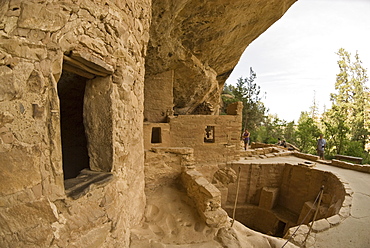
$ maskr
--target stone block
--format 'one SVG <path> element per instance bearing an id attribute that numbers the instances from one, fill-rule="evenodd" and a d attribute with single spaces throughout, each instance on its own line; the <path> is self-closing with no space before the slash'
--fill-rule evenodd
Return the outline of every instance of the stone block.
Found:
<path id="1" fill-rule="evenodd" d="M 35 3 L 23 2 L 21 7 L 22 9 L 18 22 L 19 27 L 33 29 L 37 28 L 44 31 L 56 31 L 62 28 L 66 24 L 69 14 L 68 12 L 63 12 L 58 5 L 47 5 L 39 4 Z M 37 13 L 37 15 L 34 14 Z"/>
<path id="2" fill-rule="evenodd" d="M 332 216 L 328 218 L 327 219 L 327 220 L 331 226 L 334 226 L 340 224 L 341 220 L 341 217 L 339 215 L 335 215 L 333 216 Z"/>
<path id="3" fill-rule="evenodd" d="M 339 212 L 339 214 L 342 218 L 346 218 L 350 216 L 350 207 L 348 206 L 346 207 L 342 207 Z"/>
<path id="4" fill-rule="evenodd" d="M 210 211 L 204 212 L 204 214 L 205 220 L 207 225 L 211 227 L 224 227 L 229 225 L 227 212 L 221 208 L 218 209 L 214 211 Z"/>
<path id="5" fill-rule="evenodd" d="M 192 178 L 195 178 L 203 176 L 202 175 L 202 174 L 196 170 L 189 170 L 184 173 Z"/>
<path id="6" fill-rule="evenodd" d="M 329 229 L 330 228 L 330 224 L 327 219 L 321 219 L 316 221 L 315 221 L 312 227 L 312 231 L 317 233 L 318 232 L 322 232 Z"/>
<path id="7" fill-rule="evenodd" d="M 261 192 L 261 194 L 259 202 L 259 207 L 269 210 L 273 208 L 276 204 L 278 198 L 279 190 L 278 188 L 274 188 L 264 187 Z"/>
<path id="8" fill-rule="evenodd" d="M 245 160 L 256 160 L 257 158 L 253 156 L 251 157 L 245 157 Z"/>
<path id="9" fill-rule="evenodd" d="M 205 194 L 207 197 L 212 198 L 219 198 L 221 195 L 220 191 L 212 184 L 208 182 L 204 177 L 203 179 L 208 183 L 199 184 L 200 192 Z M 200 178 L 196 179 L 198 180 Z"/>
<path id="10" fill-rule="evenodd" d="M 5 208 L 0 210 L 0 225 L 2 228 L 2 232 L 8 235 L 11 235 L 17 233 L 17 237 L 27 241 L 41 247 L 45 247 L 49 245 L 51 241 L 52 237 L 51 223 L 55 222 L 57 220 L 48 201 L 46 199 L 41 201 L 36 201 L 31 203 L 21 204 L 13 207 Z"/>
<path id="11" fill-rule="evenodd" d="M 346 195 L 345 198 L 344 202 L 342 204 L 343 207 L 351 206 L 352 204 L 352 197 L 348 195 Z"/>
<path id="12" fill-rule="evenodd" d="M 302 223 L 302 222 L 306 224 L 311 220 L 313 219 L 313 216 L 316 209 L 316 206 L 313 205 L 313 202 L 309 201 L 307 202 L 305 202 L 303 206 L 298 219 L 298 223 Z"/>

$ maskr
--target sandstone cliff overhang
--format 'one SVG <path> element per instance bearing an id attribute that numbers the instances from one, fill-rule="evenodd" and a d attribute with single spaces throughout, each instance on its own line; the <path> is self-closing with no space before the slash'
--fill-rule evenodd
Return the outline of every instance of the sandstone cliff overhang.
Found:
<path id="1" fill-rule="evenodd" d="M 146 59 L 146 82 L 152 82 L 152 77 L 172 70 L 172 77 L 167 79 L 172 81 L 173 101 L 175 114 L 197 114 L 197 106 L 208 104 L 209 114 L 218 113 L 220 97 L 224 83 L 238 62 L 240 57 L 247 46 L 283 15 L 296 0 L 273 0 L 269 1 L 253 0 L 216 0 L 211 2 L 207 1 L 185 0 L 173 1 L 153 1 L 152 12 L 152 21 L 150 31 L 150 37 Z M 149 105 L 151 100 L 146 99 Z"/>

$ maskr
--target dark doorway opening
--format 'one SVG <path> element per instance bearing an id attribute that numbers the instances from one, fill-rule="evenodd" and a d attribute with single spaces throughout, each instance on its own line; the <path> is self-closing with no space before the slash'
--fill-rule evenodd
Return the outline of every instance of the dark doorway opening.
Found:
<path id="1" fill-rule="evenodd" d="M 284 232 L 286 227 L 286 223 L 282 221 L 279 220 L 278 223 L 275 235 L 273 236 L 282 237 L 284 236 Z"/>
<path id="2" fill-rule="evenodd" d="M 83 121 L 83 109 L 85 88 L 87 79 L 70 72 L 64 71 L 63 72 L 57 86 L 60 103 L 60 117 L 62 149 L 62 157 L 64 177 L 65 180 L 76 177 L 82 169 L 89 168 L 89 160 L 87 148 L 87 142 L 85 133 L 85 129 Z"/>
<path id="3" fill-rule="evenodd" d="M 161 130 L 161 128 L 159 127 L 154 127 L 152 128 L 151 143 L 162 143 Z"/>

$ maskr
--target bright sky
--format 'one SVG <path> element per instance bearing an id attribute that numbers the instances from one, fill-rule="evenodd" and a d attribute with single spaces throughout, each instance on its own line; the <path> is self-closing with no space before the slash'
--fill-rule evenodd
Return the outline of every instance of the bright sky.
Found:
<path id="1" fill-rule="evenodd" d="M 298 121 L 301 111 L 308 111 L 313 104 L 314 98 L 321 114 L 325 107 L 330 108 L 330 94 L 335 92 L 334 86 L 337 72 L 339 74 L 339 68 L 337 64 L 339 57 L 336 53 L 341 47 L 353 55 L 358 52 L 364 68 L 368 69 L 367 73 L 370 77 L 370 0 L 298 0 L 286 13 L 281 19 L 274 24 L 264 33 L 248 46 L 236 67 L 226 83 L 235 85 L 237 79 L 249 77 L 249 70 L 250 66 L 258 74 L 255 83 L 261 87 L 261 92 L 266 92 L 266 98 L 262 100 L 271 114 L 277 114 L 279 118 L 288 121 Z"/>

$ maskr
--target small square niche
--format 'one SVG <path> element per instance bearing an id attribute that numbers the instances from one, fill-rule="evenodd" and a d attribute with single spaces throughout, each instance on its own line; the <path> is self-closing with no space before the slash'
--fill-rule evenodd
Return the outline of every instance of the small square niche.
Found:
<path id="1" fill-rule="evenodd" d="M 213 143 L 215 142 L 214 135 L 214 128 L 216 127 L 212 126 L 206 126 L 204 134 L 204 143 Z"/>
<path id="2" fill-rule="evenodd" d="M 152 128 L 151 143 L 162 143 L 161 130 L 161 128 L 159 127 L 154 127 Z"/>

